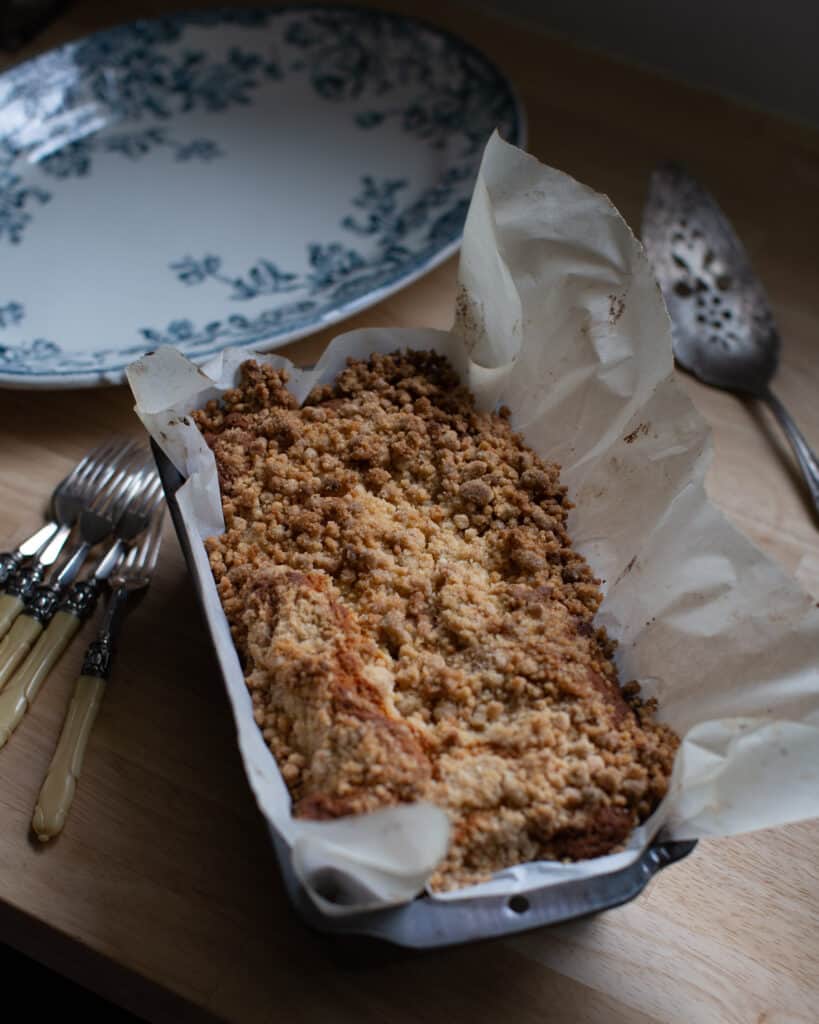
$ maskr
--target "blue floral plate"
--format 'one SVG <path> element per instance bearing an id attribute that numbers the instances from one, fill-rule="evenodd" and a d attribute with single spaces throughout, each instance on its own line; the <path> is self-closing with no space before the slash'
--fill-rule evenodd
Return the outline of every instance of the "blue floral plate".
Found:
<path id="1" fill-rule="evenodd" d="M 360 9 L 297 7 L 187 13 L 120 26 L 49 52 L 0 76 L 0 386 L 49 388 L 121 383 L 125 366 L 149 348 L 170 343 L 199 361 L 232 344 L 274 348 L 373 304 L 436 266 L 456 250 L 484 144 L 495 127 L 511 142 L 523 144 L 523 114 L 509 83 L 488 60 L 459 39 L 409 18 Z"/>

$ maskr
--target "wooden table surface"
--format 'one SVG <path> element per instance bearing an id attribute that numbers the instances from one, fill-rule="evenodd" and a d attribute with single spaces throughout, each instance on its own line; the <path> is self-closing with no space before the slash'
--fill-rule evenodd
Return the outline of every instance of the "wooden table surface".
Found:
<path id="1" fill-rule="evenodd" d="M 692 857 L 662 873 L 637 901 L 602 916 L 510 939 L 424 955 L 356 942 L 323 940 L 303 927 L 287 905 L 265 830 L 247 786 L 235 746 L 228 706 L 176 541 L 169 532 L 155 585 L 127 623 L 112 682 L 92 739 L 81 784 L 64 835 L 45 849 L 28 836 L 32 807 L 62 720 L 83 645 L 75 643 L 0 759 L 0 938 L 138 1013 L 155 1020 L 200 1019 L 203 1013 L 235 1021 L 418 1023 L 447 1018 L 460 1022 L 727 1022 L 789 1024 L 819 1020 L 819 825 L 815 822 L 700 845 Z M 649 171 L 661 158 L 680 157 L 718 196 L 745 241 L 769 291 L 785 343 L 777 391 L 819 448 L 819 134 L 636 70 L 442 0 L 423 0 L 412 11 L 463 35 L 494 58 L 516 81 L 529 111 L 531 152 L 607 194 L 637 228 Z M 717 452 L 708 484 L 714 497 L 736 523 L 819 598 L 819 533 L 777 429 L 760 410 L 684 378 L 685 386 L 713 427 Z M 78 394 L 4 391 L 0 456 L 0 539 L 16 540 L 36 516 L 50 487 L 87 448 L 113 432 L 139 433 L 129 392 L 122 386 Z M 389 324 L 446 327 L 451 322 L 456 266 L 452 260 L 417 284 L 350 321 L 348 327 Z M 79 1 L 20 57 L 118 20 L 159 12 L 159 3 Z M 312 361 L 332 335 L 327 331 L 284 350 L 298 361 Z"/>

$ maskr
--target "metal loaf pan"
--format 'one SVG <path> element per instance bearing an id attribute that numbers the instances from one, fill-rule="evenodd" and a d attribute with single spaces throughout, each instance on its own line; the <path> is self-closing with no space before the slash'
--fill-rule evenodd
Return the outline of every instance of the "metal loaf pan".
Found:
<path id="1" fill-rule="evenodd" d="M 283 877 L 292 905 L 309 926 L 326 933 L 363 935 L 382 939 L 404 947 L 427 949 L 500 936 L 567 921 L 603 911 L 635 899 L 659 870 L 687 856 L 696 845 L 696 841 L 655 841 L 636 862 L 622 870 L 588 879 L 567 881 L 514 896 L 484 896 L 440 901 L 423 895 L 400 907 L 333 918 L 322 914 L 297 880 L 291 868 L 289 850 L 283 839 L 271 827 L 271 835 Z M 178 537 L 200 601 L 202 597 L 202 582 L 197 576 L 185 533 L 181 528 L 181 513 L 174 495 L 185 479 L 153 441 L 152 447 Z"/>

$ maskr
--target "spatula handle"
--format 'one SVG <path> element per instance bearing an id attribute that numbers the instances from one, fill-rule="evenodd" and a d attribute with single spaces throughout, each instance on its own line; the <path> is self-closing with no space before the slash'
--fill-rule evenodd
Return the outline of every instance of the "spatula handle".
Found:
<path id="1" fill-rule="evenodd" d="M 807 487 L 813 502 L 815 513 L 819 517 L 819 460 L 807 442 L 805 438 L 783 405 L 772 393 L 768 392 L 763 398 L 772 410 L 787 436 L 803 475 Z"/>

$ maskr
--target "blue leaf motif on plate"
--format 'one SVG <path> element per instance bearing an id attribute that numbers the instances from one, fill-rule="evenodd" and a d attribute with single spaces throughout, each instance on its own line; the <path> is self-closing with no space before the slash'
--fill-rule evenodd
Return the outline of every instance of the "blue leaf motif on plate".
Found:
<path id="1" fill-rule="evenodd" d="M 11 142 L 10 138 L 0 138 L 0 169 L 10 168 L 19 155 L 20 149 Z"/>
<path id="2" fill-rule="evenodd" d="M 295 290 L 300 287 L 297 274 L 281 271 L 272 261 L 262 259 L 258 261 L 247 273 L 246 278 L 236 277 L 231 281 L 234 290 L 231 298 L 248 299 L 267 294 L 276 294 Z"/>
<path id="3" fill-rule="evenodd" d="M 168 327 L 168 333 L 175 341 L 184 342 L 190 339 L 194 334 L 194 327 L 191 321 L 187 319 L 182 319 L 171 322 Z"/>
<path id="4" fill-rule="evenodd" d="M 358 113 L 354 118 L 359 127 L 364 129 L 368 129 L 376 127 L 384 121 L 385 117 L 383 113 L 376 111 L 366 111 Z"/>
<path id="5" fill-rule="evenodd" d="M 184 142 L 167 138 L 159 128 L 99 137 L 91 123 L 78 138 L 83 113 L 102 108 L 107 121 L 166 121 L 188 111 L 220 113 L 236 106 L 249 106 L 264 81 L 282 81 L 287 72 L 306 76 L 316 95 L 330 102 L 368 100 L 365 110 L 351 110 L 351 119 L 360 129 L 371 131 L 390 120 L 437 149 L 463 142 L 462 156 L 474 157 L 494 127 L 512 131 L 517 123 L 514 101 L 496 71 L 466 46 L 443 47 L 435 31 L 421 24 L 377 11 L 295 9 L 281 12 L 259 10 L 194 12 L 134 23 L 102 32 L 68 47 L 72 76 L 55 105 L 54 91 L 35 63 L 5 76 L 11 85 L 4 95 L 0 109 L 24 109 L 27 122 L 39 122 L 51 133 L 36 144 L 48 143 L 51 151 L 37 164 L 44 174 L 57 179 L 88 177 L 97 151 L 138 159 L 159 146 L 174 147 L 175 161 L 210 160 L 222 154 L 216 142 L 203 138 Z M 286 21 L 281 43 L 289 55 L 232 47 L 221 57 L 199 48 L 167 49 L 180 41 L 187 26 L 214 28 L 223 25 L 261 27 L 277 17 Z M 17 214 L 10 212 L 10 184 L 0 181 L 0 237 L 19 244 L 32 213 L 20 212 L 28 200 L 46 201 L 50 194 L 43 189 L 18 187 L 14 204 Z M 33 148 L 13 141 L 25 136 L 25 125 L 11 123 L 0 145 L 0 167 L 11 168 L 15 159 Z M 67 59 L 46 54 L 41 65 Z M 398 89 L 412 92 L 398 101 L 391 99 Z"/>
<path id="6" fill-rule="evenodd" d="M 189 256 L 170 264 L 171 269 L 175 271 L 179 280 L 186 285 L 194 285 L 202 283 L 208 277 L 217 273 L 222 262 L 218 257 L 207 255 L 200 262 Z"/>
<path id="7" fill-rule="evenodd" d="M 232 276 L 221 272 L 222 261 L 219 257 L 209 254 L 198 260 L 188 256 L 169 265 L 175 272 L 179 280 L 186 285 L 197 285 L 211 279 L 231 286 L 233 290 L 230 298 L 240 300 L 252 299 L 265 294 L 273 295 L 293 291 L 301 287 L 297 274 L 281 271 L 274 262 L 264 259 L 258 261 L 242 276 Z"/>
<path id="8" fill-rule="evenodd" d="M 22 304 L 18 302 L 13 301 L 0 306 L 0 328 L 5 328 L 20 323 L 24 318 L 24 308 Z"/>
<path id="9" fill-rule="evenodd" d="M 144 20 L 118 26 L 106 31 L 97 33 L 79 42 L 74 50 L 72 57 L 74 64 L 83 69 L 97 69 L 102 63 L 115 65 L 121 62 L 134 47 L 147 47 L 177 42 L 185 26 L 185 18 L 167 18 Z"/>
<path id="10" fill-rule="evenodd" d="M 357 125 L 368 130 L 390 119 L 398 119 L 403 130 L 429 142 L 432 147 L 442 149 L 454 138 L 465 139 L 464 155 L 475 155 L 495 127 L 505 130 L 515 125 L 514 100 L 499 85 L 498 73 L 467 48 L 456 47 L 440 53 L 433 30 L 406 19 L 385 17 L 375 12 L 345 10 L 312 12 L 288 26 L 286 41 L 303 52 L 314 91 L 327 100 L 389 97 L 398 87 L 415 89 L 414 99 L 379 109 L 374 105 L 354 116 Z"/>
<path id="11" fill-rule="evenodd" d="M 156 146 L 166 145 L 168 141 L 165 130 L 160 128 L 152 128 L 147 130 L 111 135 L 104 139 L 104 147 L 106 152 L 118 154 L 132 160 L 137 160 L 146 155 Z"/>
<path id="12" fill-rule="evenodd" d="M 20 243 L 24 230 L 33 217 L 30 211 L 32 201 L 42 204 L 47 203 L 51 198 L 51 194 L 43 189 L 23 185 L 20 177 L 5 171 L 0 171 L 0 240 L 5 238 L 15 245 Z"/>
<path id="13" fill-rule="evenodd" d="M 72 177 L 80 177 L 88 174 L 91 164 L 91 154 L 93 150 L 93 141 L 82 139 L 70 143 L 61 147 L 40 160 L 38 164 L 41 170 L 51 176 L 62 179 Z"/>
<path id="14" fill-rule="evenodd" d="M 205 52 L 189 52 L 180 64 L 169 72 L 166 87 L 174 97 L 181 99 L 181 112 L 189 112 L 200 106 L 211 112 L 222 112 L 234 104 L 245 105 L 251 103 L 251 91 L 260 84 L 256 73 L 264 63 L 262 57 L 257 54 L 245 53 L 235 47 L 229 52 L 227 60 L 223 63 L 209 64 Z"/>
<path id="15" fill-rule="evenodd" d="M 174 70 L 170 57 L 165 54 L 141 45 L 121 52 L 115 67 L 110 64 L 93 69 L 84 85 L 95 101 L 112 113 L 124 119 L 139 120 L 144 114 L 167 120 L 173 110 L 169 79 L 173 76 Z"/>
<path id="16" fill-rule="evenodd" d="M 469 206 L 469 199 L 460 199 L 453 207 L 435 220 L 426 235 L 427 243 L 434 247 L 446 242 L 459 232 L 465 221 Z"/>
<path id="17" fill-rule="evenodd" d="M 47 363 L 53 360 L 60 352 L 59 346 L 52 341 L 44 339 L 37 339 L 32 342 L 15 346 L 8 346 L 0 344 L 0 366 L 4 369 L 13 369 L 19 366 L 24 367 L 32 363 L 42 362 Z"/>
<path id="18" fill-rule="evenodd" d="M 197 331 L 188 329 L 191 323 L 187 320 L 184 344 L 179 345 L 178 324 L 171 323 L 165 332 L 147 328 L 140 331 L 144 338 L 156 345 L 175 345 L 188 354 L 196 355 L 203 350 L 211 350 L 216 343 L 220 349 L 228 345 L 242 346 L 251 345 L 267 339 L 277 332 L 311 323 L 315 317 L 316 303 L 306 300 L 301 300 L 265 311 L 253 317 L 234 315 L 223 321 L 214 321 Z"/>
<path id="19" fill-rule="evenodd" d="M 457 236 L 462 228 L 469 202 L 461 197 L 452 202 L 453 191 L 470 173 L 470 167 L 454 167 L 444 172 L 438 183 L 421 192 L 415 199 L 401 207 L 399 194 L 409 186 L 405 179 L 378 179 L 368 175 L 361 178 L 361 190 L 350 202 L 361 213 L 342 218 L 341 228 L 375 241 L 375 251 L 368 256 L 337 241 L 309 244 L 307 254 L 308 270 L 304 273 L 284 272 L 274 262 L 264 259 L 257 261 L 244 276 L 234 276 L 224 271 L 222 259 L 213 253 L 197 259 L 189 255 L 170 264 L 180 282 L 192 287 L 211 280 L 231 287 L 230 300 L 249 300 L 264 295 L 300 290 L 312 298 L 325 295 L 330 301 L 351 300 L 371 289 L 386 285 Z M 408 246 L 405 239 L 427 227 L 421 251 Z M 162 337 L 162 332 L 146 327 L 141 333 L 152 340 Z M 173 323 L 163 332 L 167 337 L 176 334 Z M 442 207 L 445 211 L 433 219 L 433 212 Z"/>
<path id="20" fill-rule="evenodd" d="M 393 70 L 388 49 L 391 23 L 374 12 L 354 11 L 320 11 L 305 15 L 303 19 L 290 24 L 285 36 L 286 42 L 301 49 L 307 58 L 311 84 L 318 95 L 328 100 L 338 101 L 356 98 L 367 92 L 378 96 L 392 87 Z"/>
<path id="21" fill-rule="evenodd" d="M 150 347 L 167 343 L 200 358 L 231 344 L 252 346 L 339 318 L 372 292 L 390 288 L 428 265 L 458 241 L 482 147 L 494 127 L 514 141 L 518 138 L 518 108 L 505 80 L 468 46 L 410 19 L 379 12 L 295 7 L 278 10 L 210 10 L 140 21 L 94 35 L 2 75 L 0 94 L 0 245 L 19 243 L 39 206 L 94 177 L 96 161 L 162 159 L 177 174 L 176 165 L 231 157 L 227 144 L 202 131 L 203 120 L 256 103 L 262 87 L 295 77 L 324 102 L 344 105 L 340 113 L 356 129 L 379 135 L 400 132 L 446 153 L 443 174 L 429 187 L 394 177 L 367 176 L 335 231 L 310 242 L 294 261 L 241 255 L 238 268 L 217 253 L 189 254 L 170 265 L 180 285 L 215 288 L 228 303 L 242 303 L 247 315 L 224 315 L 206 322 L 179 314 L 163 328 L 144 326 L 114 349 L 69 351 L 44 338 L 0 349 L 0 363 L 13 374 L 119 373 L 125 363 Z M 275 34 L 223 35 L 221 26 L 276 25 Z M 20 303 L 0 304 L 0 326 L 10 338 Z M 193 133 L 184 136 L 179 116 L 189 111 L 199 116 Z M 255 300 L 273 296 L 276 304 L 259 312 Z M 202 29 L 213 33 L 204 43 Z"/>
<path id="22" fill-rule="evenodd" d="M 201 160 L 206 162 L 223 155 L 222 151 L 214 141 L 206 139 L 196 139 L 187 143 L 179 144 L 176 149 L 175 158 L 178 161 L 187 161 L 194 159 Z"/>
<path id="23" fill-rule="evenodd" d="M 307 253 L 311 270 L 305 278 L 311 292 L 317 292 L 334 285 L 368 266 L 366 260 L 354 250 L 346 248 L 339 243 L 332 243 L 328 245 L 311 244 Z"/>
<path id="24" fill-rule="evenodd" d="M 172 148 L 176 161 L 187 161 L 193 159 L 207 161 L 222 155 L 219 145 L 209 139 L 195 139 L 188 142 L 178 142 L 170 138 L 164 128 L 150 128 L 141 131 L 119 133 L 107 136 L 89 137 L 67 144 L 44 157 L 38 163 L 40 169 L 51 176 L 61 179 L 86 176 L 91 168 L 91 159 L 94 152 L 101 150 L 105 152 L 119 155 L 133 161 L 140 160 L 158 147 Z"/>
<path id="25" fill-rule="evenodd" d="M 344 218 L 341 225 L 346 229 L 364 235 L 369 235 L 384 231 L 392 223 L 392 219 L 398 205 L 397 193 L 402 189 L 406 188 L 408 183 L 405 179 L 395 179 L 378 182 L 371 176 L 365 176 L 362 180 L 362 193 L 353 200 L 353 205 L 365 212 L 367 218 L 363 221 L 352 215 Z"/>

